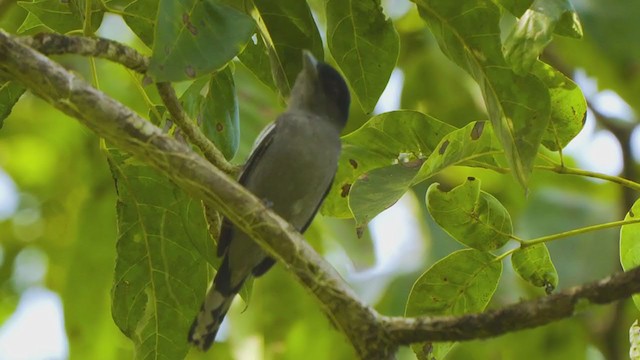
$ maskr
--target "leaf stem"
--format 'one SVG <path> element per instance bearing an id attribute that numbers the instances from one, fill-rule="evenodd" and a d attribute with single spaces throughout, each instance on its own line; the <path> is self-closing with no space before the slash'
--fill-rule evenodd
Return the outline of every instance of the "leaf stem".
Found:
<path id="1" fill-rule="evenodd" d="M 585 227 L 572 230 L 551 235 L 541 237 L 524 242 L 521 246 L 524 247 L 532 246 L 537 244 L 550 242 L 556 240 L 581 234 L 589 232 L 601 230 L 609 228 L 616 227 L 633 224 L 640 223 L 640 217 L 635 219 L 623 220 L 616 221 L 595 225 Z"/>
<path id="2" fill-rule="evenodd" d="M 613 176 L 595 172 L 574 168 L 564 166 L 560 165 L 552 166 L 548 166 L 536 165 L 535 168 L 537 169 L 555 172 L 559 174 L 565 174 L 582 176 L 600 179 L 612 182 L 635 190 L 640 191 L 640 184 L 636 182 L 617 176 Z"/>

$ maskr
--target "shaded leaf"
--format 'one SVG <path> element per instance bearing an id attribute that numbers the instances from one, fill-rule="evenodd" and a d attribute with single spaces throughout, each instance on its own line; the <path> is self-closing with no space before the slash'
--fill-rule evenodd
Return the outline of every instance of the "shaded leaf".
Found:
<path id="1" fill-rule="evenodd" d="M 79 20 L 82 25 L 83 30 L 90 29 L 92 33 L 96 31 L 101 25 L 104 14 L 104 9 L 101 1 L 89 0 L 69 0 L 68 3 L 73 15 Z M 91 7 L 91 14 L 88 20 L 86 16 L 87 12 L 87 2 Z M 87 21 L 90 21 L 90 24 L 86 24 Z"/>
<path id="2" fill-rule="evenodd" d="M 274 91 L 278 90 L 274 82 L 271 69 L 271 65 L 268 50 L 261 36 L 254 35 L 253 37 L 254 41 L 249 41 L 241 54 L 238 55 L 239 60 L 262 82 Z"/>
<path id="3" fill-rule="evenodd" d="M 207 78 L 199 79 L 192 84 L 185 92 L 181 98 L 185 110 L 192 119 L 196 120 L 203 132 L 222 152 L 227 159 L 231 159 L 237 151 L 239 143 L 239 113 L 234 81 L 232 71 L 228 66 Z"/>
<path id="4" fill-rule="evenodd" d="M 84 13 L 80 15 L 76 6 L 73 10 L 69 2 L 54 0 L 37 0 L 33 2 L 19 1 L 18 4 L 39 20 L 46 26 L 55 31 L 64 34 L 76 30 L 83 30 L 83 25 Z M 92 19 L 91 30 L 96 31 L 101 23 L 104 12 L 99 2 L 94 2 L 92 10 Z M 21 32 L 26 31 L 36 26 L 37 22 L 32 18 L 27 17 L 18 31 Z"/>
<path id="5" fill-rule="evenodd" d="M 621 264 L 624 270 L 627 271 L 636 267 L 640 266 L 640 224 L 622 225 L 620 232 L 620 258 Z M 636 201 L 625 217 L 625 220 L 630 220 L 637 219 L 640 214 L 640 200 L 636 200 Z M 634 295 L 633 300 L 637 308 L 640 309 L 640 295 Z"/>
<path id="6" fill-rule="evenodd" d="M 521 278 L 534 286 L 544 288 L 548 295 L 558 286 L 558 275 L 554 265 L 551 259 L 550 254 L 545 244 L 538 244 L 532 246 L 522 247 L 512 254 L 511 259 L 512 265 L 515 271 Z"/>
<path id="7" fill-rule="evenodd" d="M 533 75 L 520 76 L 514 73 L 507 64 L 502 54 L 499 27 L 500 11 L 490 0 L 464 0 L 455 2 L 431 0 L 415 0 L 420 14 L 427 23 L 437 39 L 444 54 L 470 74 L 480 86 L 494 130 L 502 144 L 508 161 L 521 185 L 526 186 L 544 132 L 549 121 L 550 103 L 548 92 L 542 83 Z"/>
<path id="8" fill-rule="evenodd" d="M 324 51 L 322 41 L 309 7 L 306 1 L 274 0 L 253 0 L 267 33 L 262 35 L 269 52 L 271 67 L 276 86 L 283 96 L 288 96 L 298 74 L 302 68 L 302 50 L 309 50 L 319 59 L 324 59 Z"/>
<path id="9" fill-rule="evenodd" d="M 481 312 L 486 308 L 496 289 L 502 272 L 502 263 L 489 253 L 471 249 L 466 249 L 455 252 L 440 260 L 419 277 L 413 286 L 406 305 L 405 317 L 445 315 L 460 315 L 477 312 Z M 419 359 L 442 359 L 451 348 L 454 343 L 444 343 L 426 344 L 412 344 L 413 349 Z"/>
<path id="10" fill-rule="evenodd" d="M 440 184 L 434 183 L 428 188 L 426 196 L 427 206 L 432 217 L 445 231 L 462 244 L 480 250 L 488 251 L 500 248 L 509 240 L 513 232 L 510 215 L 501 203 L 491 195 L 480 190 L 480 180 L 470 177 L 466 182 L 447 192 L 440 189 Z"/>
<path id="11" fill-rule="evenodd" d="M 372 219 L 381 212 L 393 205 L 408 189 L 412 184 L 414 178 L 420 166 L 420 161 L 413 164 L 407 164 L 401 163 L 386 167 L 375 169 L 361 176 L 353 185 L 350 190 L 349 199 L 349 206 L 354 216 L 359 235 L 362 233 L 364 226 Z"/>
<path id="12" fill-rule="evenodd" d="M 531 6 L 522 16 L 512 29 L 505 42 L 505 55 L 508 62 L 512 66 L 516 73 L 523 74 L 529 72 L 546 46 L 551 42 L 553 32 L 559 22 L 563 19 L 568 18 L 570 26 L 568 29 L 561 28 L 569 34 L 574 34 L 578 37 L 582 37 L 582 31 L 580 23 L 574 10 L 569 0 L 535 0 Z"/>
<path id="13" fill-rule="evenodd" d="M 250 17 L 226 5 L 221 4 L 214 0 L 191 0 L 183 1 L 161 0 L 159 5 L 157 26 L 155 30 L 153 51 L 150 61 L 148 73 L 157 81 L 177 81 L 197 77 L 220 68 L 237 55 L 249 39 L 254 30 L 254 22 Z"/>
<path id="14" fill-rule="evenodd" d="M 326 2 L 327 26 L 327 36 L 328 46 L 336 62 L 347 78 L 359 101 L 365 113 L 370 113 L 374 108 L 387 83 L 394 68 L 399 54 L 399 37 L 391 21 L 384 14 L 379 0 L 368 1 L 348 0 L 330 0 Z"/>
<path id="15" fill-rule="evenodd" d="M 20 98 L 26 89 L 21 85 L 16 82 L 12 81 L 3 82 L 5 83 L 0 82 L 0 129 L 3 127 L 4 121 L 10 114 L 14 106 Z"/>
<path id="16" fill-rule="evenodd" d="M 154 38 L 156 17 L 158 13 L 158 0 L 134 0 L 123 9 L 122 18 L 129 27 L 148 47 L 152 48 Z"/>
<path id="17" fill-rule="evenodd" d="M 208 265 L 215 263 L 213 243 L 209 237 L 201 204 L 189 197 L 166 178 L 147 166 L 141 165 L 131 157 L 114 149 L 109 151 L 109 160 L 118 193 L 117 215 L 118 226 L 117 256 L 112 296 L 112 311 L 113 319 L 124 334 L 132 339 L 139 358 L 183 358 L 189 349 L 185 335 L 200 305 L 209 284 Z"/>
<path id="18" fill-rule="evenodd" d="M 374 169 L 389 166 L 398 163 L 400 159 L 406 162 L 425 158 L 434 150 L 442 137 L 456 128 L 422 113 L 414 111 L 394 111 L 374 116 L 360 128 L 342 138 L 343 147 L 334 184 L 323 205 L 322 212 L 326 215 L 337 217 L 350 217 L 351 213 L 348 205 L 348 197 L 350 188 L 360 175 Z"/>
<path id="19" fill-rule="evenodd" d="M 587 103 L 581 90 L 573 81 L 557 70 L 550 66 L 542 62 L 538 61 L 533 67 L 532 71 L 549 89 L 551 100 L 551 112 L 550 121 L 542 139 L 542 144 L 549 149 L 553 151 L 557 151 L 563 148 L 581 131 L 586 119 L 587 109 Z"/>

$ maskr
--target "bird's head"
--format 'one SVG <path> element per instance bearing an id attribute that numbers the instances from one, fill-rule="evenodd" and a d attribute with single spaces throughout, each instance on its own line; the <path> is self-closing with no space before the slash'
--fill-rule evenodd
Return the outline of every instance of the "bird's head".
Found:
<path id="1" fill-rule="evenodd" d="M 289 105 L 289 110 L 299 110 L 310 111 L 316 114 L 328 116 L 340 130 L 344 127 L 347 121 L 348 117 L 350 101 L 350 95 L 349 90 L 345 81 L 338 71 L 331 66 L 323 62 L 317 60 L 310 52 L 305 50 L 303 53 L 303 68 L 296 79 L 290 98 Z"/>

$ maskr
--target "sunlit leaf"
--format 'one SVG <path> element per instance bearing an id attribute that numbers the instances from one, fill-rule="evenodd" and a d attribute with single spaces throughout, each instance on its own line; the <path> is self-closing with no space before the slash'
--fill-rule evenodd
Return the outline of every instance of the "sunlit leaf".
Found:
<path id="1" fill-rule="evenodd" d="M 20 98 L 26 89 L 19 84 L 13 81 L 1 82 L 0 80 L 0 129 L 3 127 L 4 121 L 10 114 L 14 106 Z"/>
<path id="2" fill-rule="evenodd" d="M 192 119 L 196 120 L 203 132 L 222 152 L 227 159 L 231 159 L 237 151 L 239 142 L 239 122 L 238 105 L 232 71 L 228 66 L 209 77 L 197 80 L 186 90 L 181 99 L 186 111 Z"/>
<path id="3" fill-rule="evenodd" d="M 569 0 L 545 0 L 542 5 L 544 7 L 549 7 L 547 3 L 551 1 L 556 5 L 556 9 L 561 11 L 560 19 L 556 21 L 554 32 L 557 34 L 574 38 L 579 39 L 583 36 L 582 26 L 579 20 L 578 16 Z M 535 11 L 540 7 L 538 6 L 534 6 L 534 0 L 497 0 L 497 2 L 504 7 L 515 16 L 521 18 L 530 7 Z M 554 10 L 552 6 L 550 10 Z"/>
<path id="4" fill-rule="evenodd" d="M 214 0 L 192 0 L 184 1 L 160 0 L 158 12 L 158 19 L 155 31 L 153 51 L 150 61 L 148 73 L 157 81 L 178 81 L 197 77 L 222 67 L 239 53 L 250 38 L 254 31 L 254 22 L 250 17 L 226 5 L 221 4 Z"/>
<path id="5" fill-rule="evenodd" d="M 573 29 L 574 34 L 582 35 L 582 30 L 576 14 L 569 0 L 535 0 L 531 6 L 522 16 L 514 26 L 505 42 L 505 55 L 507 60 L 516 72 L 522 74 L 529 72 L 546 46 L 551 42 L 554 30 L 561 19 L 568 18 L 573 26 L 563 30 L 570 31 Z"/>
<path id="6" fill-rule="evenodd" d="M 486 308 L 496 289 L 502 272 L 502 263 L 489 253 L 471 249 L 465 249 L 453 253 L 437 262 L 421 276 L 414 284 L 406 304 L 405 317 L 444 315 L 462 315 L 468 313 L 481 312 Z M 413 350 L 420 359 L 442 359 L 451 348 L 454 343 L 442 343 L 426 344 L 425 343 L 412 345 Z"/>
<path id="7" fill-rule="evenodd" d="M 444 54 L 470 74 L 480 86 L 494 130 L 502 144 L 508 161 L 518 181 L 526 187 L 541 140 L 549 120 L 550 110 L 549 94 L 545 86 L 533 75 L 520 76 L 514 73 L 507 64 L 503 56 L 499 25 L 500 12 L 497 6 L 490 0 L 465 0 L 457 1 L 415 0 L 420 14 L 426 22 L 437 39 Z"/>
<path id="8" fill-rule="evenodd" d="M 320 60 L 324 59 L 323 44 L 316 26 L 310 9 L 305 1 L 275 0 L 253 0 L 264 27 L 263 39 L 269 51 L 269 55 L 276 85 L 284 97 L 288 95 L 303 64 L 302 57 L 303 50 L 309 50 Z"/>
<path id="9" fill-rule="evenodd" d="M 492 250 L 500 248 L 509 240 L 513 230 L 510 215 L 504 207 L 496 198 L 480 189 L 480 180 L 470 177 L 466 182 L 447 192 L 442 190 L 439 184 L 435 183 L 428 188 L 426 198 L 429 211 L 434 220 L 448 233 L 455 239 L 461 243 L 479 250 Z"/>
<path id="10" fill-rule="evenodd" d="M 640 266 L 640 224 L 622 225 L 620 233 L 620 258 L 621 264 L 624 270 L 627 271 L 633 268 Z M 640 214 L 640 200 L 637 200 L 629 211 L 625 217 L 625 220 L 632 220 L 637 219 Z M 634 295 L 633 298 L 635 304 L 638 309 L 640 309 L 640 295 Z"/>
<path id="11" fill-rule="evenodd" d="M 138 164 L 129 156 L 112 149 L 109 154 L 111 169 L 117 186 L 118 200 L 117 212 L 118 226 L 117 257 L 115 271 L 115 279 L 112 290 L 112 309 L 113 319 L 124 334 L 133 340 L 139 358 L 183 358 L 189 349 L 185 336 L 208 287 L 208 263 L 213 264 L 215 251 L 208 233 L 201 204 L 189 197 L 163 176 L 149 167 Z"/>
<path id="12" fill-rule="evenodd" d="M 534 286 L 544 288 L 549 295 L 558 285 L 558 275 L 547 248 L 545 244 L 536 244 L 538 245 L 529 246 L 521 248 L 512 254 L 511 260 L 514 270 L 520 277 Z"/>
<path id="13" fill-rule="evenodd" d="M 379 0 L 369 1 L 347 0 L 330 0 L 326 2 L 327 26 L 327 36 L 328 46 L 339 67 L 345 74 L 365 113 L 370 113 L 373 109 L 385 88 L 397 61 L 399 50 L 399 37 L 391 21 L 384 14 Z"/>
<path id="14" fill-rule="evenodd" d="M 538 61 L 533 67 L 532 71 L 549 89 L 551 100 L 551 112 L 550 121 L 542 140 L 542 144 L 549 149 L 553 151 L 557 151 L 563 148 L 581 131 L 586 119 L 587 107 L 586 101 L 581 90 L 573 81 L 557 70 L 542 62 Z"/>

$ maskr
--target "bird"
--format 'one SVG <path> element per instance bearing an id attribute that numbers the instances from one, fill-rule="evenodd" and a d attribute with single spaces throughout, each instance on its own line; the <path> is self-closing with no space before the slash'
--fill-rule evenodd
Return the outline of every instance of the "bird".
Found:
<path id="1" fill-rule="evenodd" d="M 327 63 L 318 60 L 306 49 L 302 55 L 303 63 L 302 69 L 297 76 L 290 94 L 287 108 L 259 137 L 237 181 L 260 199 L 272 210 L 302 233 L 307 229 L 331 187 L 337 168 L 341 147 L 340 135 L 346 124 L 349 116 L 350 94 L 346 82 L 337 70 Z M 256 242 L 225 218 L 222 224 L 217 246 L 217 255 L 223 258 L 198 314 L 190 327 L 188 341 L 202 351 L 208 350 L 214 341 L 220 326 L 235 296 L 248 278 L 261 276 L 275 264 L 275 260 L 259 247 Z"/>

